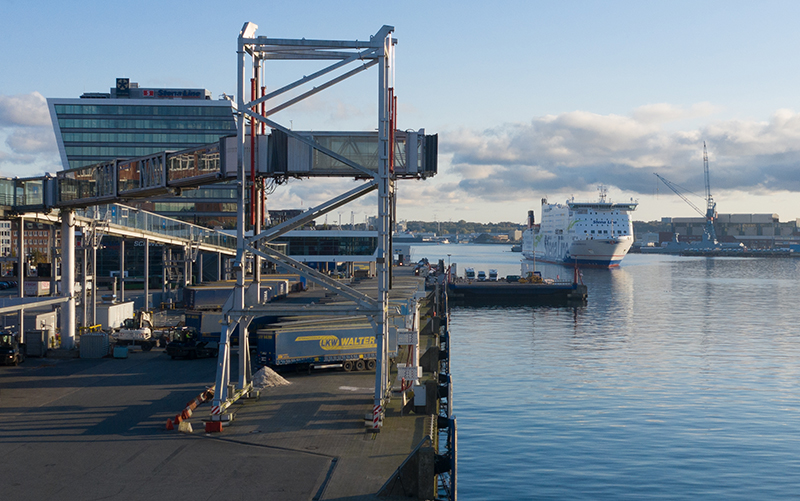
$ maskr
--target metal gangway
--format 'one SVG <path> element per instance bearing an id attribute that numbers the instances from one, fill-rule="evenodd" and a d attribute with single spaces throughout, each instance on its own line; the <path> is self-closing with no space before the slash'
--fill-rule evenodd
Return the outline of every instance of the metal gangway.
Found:
<path id="1" fill-rule="evenodd" d="M 144 242 L 144 276 L 150 277 L 149 264 L 150 243 L 159 244 L 165 249 L 177 248 L 182 250 L 184 255 L 193 258 L 185 260 L 184 277 L 192 277 L 192 262 L 197 261 L 199 252 L 217 253 L 219 263 L 223 256 L 231 257 L 236 255 L 236 237 L 232 235 L 121 204 L 107 204 L 76 209 L 72 213 L 75 227 L 80 228 L 83 237 L 81 246 L 75 248 L 84 253 L 80 261 L 83 265 L 81 286 L 84 324 L 91 318 L 91 324 L 96 323 L 96 287 L 87 288 L 87 276 L 93 276 L 92 284 L 96 284 L 97 272 L 96 268 L 97 258 L 96 253 L 103 236 L 120 237 L 120 287 L 121 297 L 124 301 L 124 249 L 125 239 L 134 239 Z M 19 297 L 0 300 L 0 314 L 17 313 L 21 316 L 26 308 L 56 305 L 70 301 L 70 297 L 24 297 L 23 274 L 20 256 L 25 256 L 25 238 L 17 238 L 17 257 L 3 257 L 3 261 L 16 261 L 19 265 Z M 13 212 L 20 223 L 20 228 L 24 228 L 24 222 L 42 222 L 50 224 L 61 222 L 61 209 L 52 209 L 48 212 Z M 149 307 L 148 300 L 150 289 L 149 282 L 145 277 L 144 284 L 145 307 Z M 74 257 L 72 262 L 62 261 L 62 269 L 75 269 Z M 87 269 L 87 262 L 93 263 L 91 275 Z M 198 274 L 202 276 L 202 258 Z M 87 308 L 87 304 L 91 304 L 91 316 Z M 64 336 L 69 337 L 68 327 Z M 54 274 L 51 282 L 57 282 Z M 91 289 L 89 301 L 87 289 Z"/>

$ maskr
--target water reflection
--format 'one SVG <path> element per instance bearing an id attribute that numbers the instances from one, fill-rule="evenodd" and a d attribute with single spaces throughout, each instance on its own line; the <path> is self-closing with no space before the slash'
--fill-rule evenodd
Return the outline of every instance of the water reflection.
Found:
<path id="1" fill-rule="evenodd" d="M 796 299 L 800 294 L 800 261 L 789 259 L 718 259 L 630 255 L 618 270 L 584 270 L 584 280 L 589 287 L 589 303 L 580 307 L 453 308 L 450 328 L 454 344 L 451 348 L 459 422 L 459 494 L 466 499 L 638 499 L 658 497 L 673 499 L 717 499 L 794 498 L 800 483 L 800 466 L 795 455 L 800 446 L 800 393 L 796 390 L 800 369 L 800 325 L 796 320 Z M 465 246 L 461 261 L 491 261 L 519 269 L 519 256 L 491 255 L 491 249 L 475 249 L 485 255 L 475 258 Z M 569 268 L 544 266 L 543 273 L 561 274 Z"/>

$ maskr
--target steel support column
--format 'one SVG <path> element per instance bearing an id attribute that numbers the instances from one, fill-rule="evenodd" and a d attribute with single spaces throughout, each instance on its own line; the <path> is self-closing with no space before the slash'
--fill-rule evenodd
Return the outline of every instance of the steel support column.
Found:
<path id="1" fill-rule="evenodd" d="M 120 302 L 124 302 L 125 300 L 125 242 L 123 238 L 120 238 L 120 272 L 119 270 L 120 278 L 119 282 L 120 284 Z"/>
<path id="2" fill-rule="evenodd" d="M 24 283 L 26 275 L 25 246 L 25 240 L 24 236 L 25 228 L 24 219 L 21 215 L 18 219 L 17 261 L 17 266 L 18 298 L 24 298 Z M 20 308 L 18 312 L 18 329 L 20 336 L 20 342 L 23 342 L 24 338 L 23 319 L 24 321 L 24 309 Z"/>
<path id="3" fill-rule="evenodd" d="M 62 307 L 61 330 L 61 348 L 71 349 L 74 347 L 76 326 L 76 317 L 74 292 L 76 263 L 75 258 L 75 219 L 74 212 L 65 209 L 61 213 L 62 231 L 61 229 L 62 259 L 61 289 L 63 296 L 69 298 Z"/>
<path id="4" fill-rule="evenodd" d="M 98 230 L 94 229 L 92 236 L 92 280 L 93 284 L 91 294 L 91 302 L 92 318 L 91 325 L 97 325 L 97 289 L 98 285 L 97 276 L 97 249 L 99 244 L 99 240 L 95 233 Z"/>
<path id="5" fill-rule="evenodd" d="M 150 242 L 148 238 L 144 238 L 144 310 L 147 311 L 150 309 L 149 290 L 150 262 L 149 247 Z"/>
<path id="6" fill-rule="evenodd" d="M 243 31 L 239 38 L 238 51 L 239 58 L 238 67 L 238 105 L 239 115 L 238 119 L 237 164 L 237 250 L 235 266 L 236 284 L 234 290 L 234 309 L 243 310 L 245 305 L 245 276 L 246 270 L 245 235 L 246 213 L 247 175 L 246 169 L 245 158 L 246 137 L 245 130 L 245 97 L 247 93 L 247 80 L 245 76 L 246 56 L 245 44 L 243 40 L 246 35 Z M 239 379 L 240 389 L 246 390 L 249 383 L 246 376 L 246 369 L 245 365 L 249 365 L 249 348 L 246 353 L 241 353 L 247 344 L 247 325 L 241 321 L 243 317 L 234 318 L 235 323 L 239 324 L 240 356 Z"/>
<path id="7" fill-rule="evenodd" d="M 88 250 L 86 246 L 86 232 L 84 228 L 83 235 L 83 241 L 81 247 L 81 302 L 82 310 L 81 325 L 84 327 L 90 325 L 88 321 L 88 293 L 87 286 L 88 282 L 87 278 L 88 272 Z"/>
<path id="8" fill-rule="evenodd" d="M 390 153 L 389 132 L 390 105 L 388 88 L 392 45 L 390 33 L 384 40 L 383 52 L 379 55 L 378 94 L 379 163 L 378 242 L 376 263 L 377 267 L 379 302 L 382 308 L 380 314 L 374 316 L 377 350 L 376 371 L 373 416 L 373 430 L 378 431 L 382 423 L 384 409 L 389 392 L 388 383 L 388 314 L 389 276 L 391 263 L 390 234 L 390 186 L 389 157 Z"/>
<path id="9" fill-rule="evenodd" d="M 26 271 L 25 250 L 25 228 L 24 217 L 20 216 L 18 219 L 18 224 L 17 259 L 18 297 L 24 297 L 24 281 L 27 275 Z M 20 312 L 20 330 L 22 323 L 22 315 Z"/>
<path id="10" fill-rule="evenodd" d="M 248 23 L 239 34 L 237 56 L 237 76 L 238 88 L 237 97 L 238 103 L 237 110 L 237 147 L 237 251 L 234 266 L 236 281 L 233 294 L 233 310 L 244 311 L 245 299 L 244 283 L 245 279 L 245 195 L 246 191 L 245 154 L 245 116 L 243 112 L 245 105 L 244 97 L 247 91 L 246 80 L 244 75 L 248 48 L 243 40 L 251 36 L 257 27 Z M 234 325 L 238 324 L 242 316 L 233 316 L 223 310 L 224 317 L 219 346 L 219 355 L 216 382 L 216 391 L 212 406 L 212 419 L 223 420 L 229 416 L 223 413 L 229 402 L 228 387 L 230 379 L 230 335 Z M 242 390 L 247 389 L 248 383 L 243 362 L 249 365 L 249 353 L 240 353 L 240 375 L 239 382 Z M 242 340 L 247 338 L 246 326 L 239 325 L 240 351 L 243 347 Z"/>

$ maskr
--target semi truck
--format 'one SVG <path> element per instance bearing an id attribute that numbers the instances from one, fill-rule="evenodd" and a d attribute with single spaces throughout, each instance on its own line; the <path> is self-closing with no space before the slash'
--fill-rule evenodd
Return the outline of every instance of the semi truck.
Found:
<path id="1" fill-rule="evenodd" d="M 280 366 L 307 364 L 309 368 L 336 365 L 346 371 L 375 369 L 377 344 L 374 330 L 370 324 L 359 319 L 332 321 L 328 318 L 316 321 L 279 323 L 257 330 L 257 358 L 259 365 Z M 389 327 L 389 359 L 397 357 L 397 328 Z"/>

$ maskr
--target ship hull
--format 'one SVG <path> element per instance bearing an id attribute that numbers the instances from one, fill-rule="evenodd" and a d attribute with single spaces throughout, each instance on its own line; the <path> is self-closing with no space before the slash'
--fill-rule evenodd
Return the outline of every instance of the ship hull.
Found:
<path id="1" fill-rule="evenodd" d="M 535 260 L 540 262 L 573 266 L 577 263 L 580 267 L 618 267 L 628 252 L 632 244 L 632 238 L 613 239 L 577 240 L 572 242 L 554 237 L 543 236 L 539 238 L 534 235 L 533 240 L 538 240 L 538 245 L 532 246 L 527 250 L 523 250 L 524 257 L 528 260 Z"/>
<path id="2" fill-rule="evenodd" d="M 609 268 L 618 267 L 632 246 L 634 238 L 629 212 L 636 209 L 636 203 L 622 204 L 613 204 L 605 201 L 603 196 L 600 202 L 582 203 L 568 201 L 566 205 L 543 203 L 542 208 L 543 215 L 541 224 L 537 225 L 531 224 L 523 234 L 522 254 L 528 260 L 572 266 Z"/>

